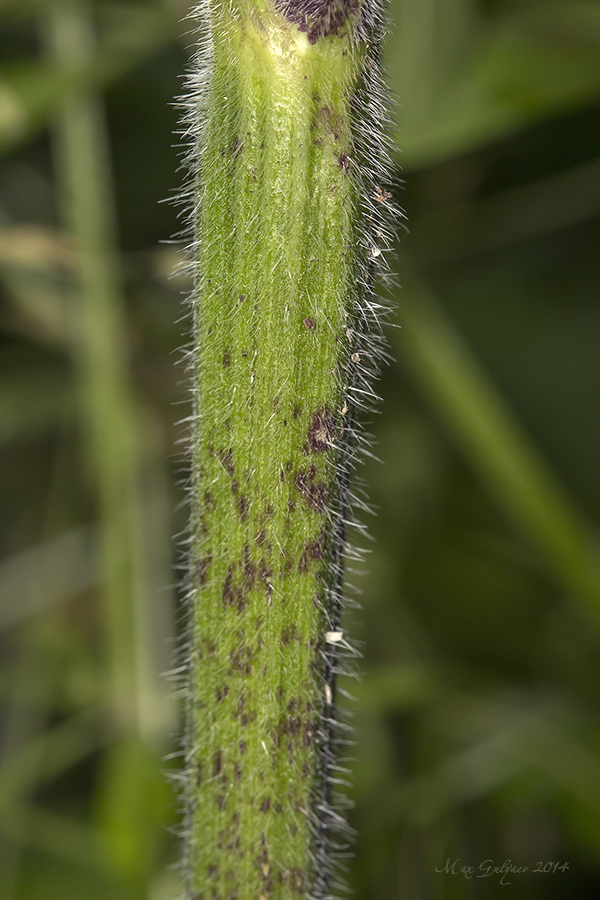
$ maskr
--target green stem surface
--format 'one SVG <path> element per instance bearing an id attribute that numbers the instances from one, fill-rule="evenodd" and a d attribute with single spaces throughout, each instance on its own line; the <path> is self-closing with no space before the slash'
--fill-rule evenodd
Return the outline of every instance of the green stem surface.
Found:
<path id="1" fill-rule="evenodd" d="M 197 152 L 194 321 L 194 389 L 191 593 L 186 866 L 189 896 L 197 900 L 259 900 L 326 895 L 327 883 L 328 786 L 336 652 L 345 641 L 338 623 L 350 401 L 348 389 L 360 360 L 355 337 L 356 284 L 366 265 L 360 250 L 360 190 L 352 112 L 364 72 L 367 48 L 357 39 L 354 19 L 340 4 L 324 25 L 318 15 L 286 8 L 287 19 L 265 1 L 230 8 L 215 3 L 209 9 L 212 59 L 208 87 L 197 99 L 203 103 Z"/>

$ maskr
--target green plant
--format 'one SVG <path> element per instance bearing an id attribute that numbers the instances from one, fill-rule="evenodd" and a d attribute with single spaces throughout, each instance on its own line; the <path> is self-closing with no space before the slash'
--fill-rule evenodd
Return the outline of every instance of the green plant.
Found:
<path id="1" fill-rule="evenodd" d="M 396 121 L 412 235 L 401 243 L 391 351 L 396 358 L 378 381 L 384 414 L 367 423 L 383 465 L 369 459 L 361 472 L 376 508 L 359 624 L 349 615 L 343 630 L 366 641 L 360 681 L 354 680 L 351 825 L 359 832 L 345 876 L 356 900 L 467 899 L 475 883 L 443 872 L 448 857 L 469 865 L 510 858 L 532 870 L 513 883 L 522 900 L 597 894 L 600 881 L 600 779 L 597 526 L 600 509 L 598 234 L 600 203 L 600 20 L 597 0 L 392 0 L 386 56 L 391 89 L 402 100 Z M 158 203 L 173 185 L 177 151 L 169 145 L 177 115 L 170 104 L 189 54 L 187 0 L 4 0 L 0 14 L 0 758 L 0 878 L 2 900 L 169 900 L 182 895 L 174 862 L 180 850 L 168 827 L 179 813 L 164 784 L 164 761 L 176 729 L 164 682 L 176 614 L 169 535 L 185 526 L 174 419 L 181 415 L 182 388 L 172 359 L 181 345 L 180 304 L 190 276 L 170 277 L 176 251 L 159 243 L 176 228 L 172 206 Z M 115 210 L 107 235 L 109 271 L 85 280 L 77 245 Z M 89 46 L 76 36 L 48 54 L 47 17 L 69 21 L 78 12 Z M 101 138 L 74 139 L 68 157 L 54 142 L 75 116 L 100 125 Z M 568 860 L 569 870 L 534 875 L 538 852 L 543 860 Z M 477 883 L 491 900 L 504 900 L 508 888 L 492 877 Z M 133 431 L 133 454 L 114 455 L 113 434 Z M 66 187 L 94 158 L 101 174 L 77 179 L 77 198 Z M 120 380 L 99 408 L 90 390 Z M 106 340 L 106 302 L 113 311 L 114 338 Z M 108 497 L 136 506 L 127 520 Z M 73 212 L 88 197 L 87 214 L 76 229 Z M 127 653 L 120 620 L 132 612 Z M 114 681 L 122 663 L 136 673 Z M 127 470 L 135 464 L 135 499 Z M 99 318 L 83 331 L 83 314 Z M 115 557 L 129 563 L 116 573 Z"/>
<path id="2" fill-rule="evenodd" d="M 372 379 L 383 351 L 379 307 L 373 298 L 373 281 L 390 244 L 388 162 L 383 128 L 386 106 L 378 60 L 382 29 L 380 4 L 257 1 L 250 3 L 212 3 L 196 12 L 209 35 L 202 44 L 191 79 L 188 122 L 192 135 L 193 200 L 194 344 L 191 355 L 195 405 L 192 427 L 192 490 L 188 685 L 186 872 L 190 898 L 326 896 L 331 879 L 331 833 L 342 820 L 330 793 L 336 773 L 335 677 L 342 653 L 350 651 L 340 624 L 346 531 L 352 504 L 348 488 L 349 475 L 365 440 L 355 425 L 358 411 L 373 401 Z"/>

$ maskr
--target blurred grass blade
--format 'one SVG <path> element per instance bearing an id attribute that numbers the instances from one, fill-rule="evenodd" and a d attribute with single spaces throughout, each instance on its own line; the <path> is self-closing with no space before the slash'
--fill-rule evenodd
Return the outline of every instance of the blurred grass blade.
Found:
<path id="1" fill-rule="evenodd" d="M 134 402 L 130 385 L 127 334 L 117 261 L 116 230 L 108 146 L 103 113 L 97 96 L 85 92 L 63 104 L 55 123 L 57 169 L 65 203 L 64 216 L 75 243 L 80 292 L 75 324 L 73 351 L 79 370 L 80 403 L 89 468 L 98 500 L 102 579 L 104 587 L 107 663 L 112 685 L 112 712 L 125 732 L 140 729 L 134 640 L 137 606 L 142 602 L 140 576 L 138 469 Z M 47 31 L 51 55 L 78 78 L 83 61 L 93 54 L 94 38 L 89 14 L 84 3 L 66 2 L 52 6 L 48 14 Z"/>
<path id="2" fill-rule="evenodd" d="M 584 608 L 596 628 L 600 628 L 600 569 L 591 531 L 493 387 L 425 286 L 416 277 L 405 275 L 405 289 L 398 296 L 401 330 L 395 338 L 395 349 L 408 371 L 438 410 L 462 450 L 488 486 L 500 507 L 525 531 L 541 550 L 546 569 L 553 573 L 565 591 Z"/>

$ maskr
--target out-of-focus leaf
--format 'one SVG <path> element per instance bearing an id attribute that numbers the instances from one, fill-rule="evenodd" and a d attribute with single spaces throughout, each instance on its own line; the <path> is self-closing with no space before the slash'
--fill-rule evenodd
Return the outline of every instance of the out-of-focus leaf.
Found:
<path id="1" fill-rule="evenodd" d="M 103 862 L 95 831 L 86 823 L 38 808 L 14 804 L 3 809 L 0 813 L 0 833 L 18 844 L 24 843 L 28 846 L 37 848 L 51 856 L 88 870 L 85 874 L 90 877 L 89 868 L 93 871 L 95 877 L 102 872 Z M 29 896 L 39 898 L 59 895 L 38 893 Z M 26 822 L 26 830 L 21 829 Z"/>
<path id="2" fill-rule="evenodd" d="M 40 431 L 55 423 L 75 402 L 63 373 L 37 366 L 37 371 L 15 375 L 11 378 L 0 377 L 0 445 L 7 442 L 16 436 Z"/>
<path id="3" fill-rule="evenodd" d="M 31 226 L 18 226 L 0 230 L 0 279 L 20 314 L 21 321 L 14 326 L 29 336 L 62 345 L 68 344 L 70 336 L 71 297 L 65 282 L 66 277 L 71 274 L 75 263 L 75 255 L 64 236 L 47 229 Z"/>
<path id="4" fill-rule="evenodd" d="M 96 710 L 96 716 L 86 715 L 71 719 L 49 731 L 44 732 L 31 740 L 27 745 L 14 752 L 11 757 L 4 758 L 0 767 L 0 811 L 17 800 L 21 793 L 29 793 L 36 784 L 57 777 L 104 744 L 107 733 L 106 728 L 100 728 Z"/>
<path id="5" fill-rule="evenodd" d="M 145 887 L 155 874 L 161 863 L 156 851 L 162 842 L 162 830 L 170 819 L 169 808 L 171 793 L 166 783 L 160 757 L 138 740 L 130 739 L 115 745 L 106 757 L 98 786 L 96 816 L 101 842 L 109 867 L 144 896 Z"/>
<path id="6" fill-rule="evenodd" d="M 371 669 L 364 675 L 353 689 L 361 708 L 366 709 L 370 712 L 385 713 L 391 712 L 396 713 L 407 711 L 427 704 L 439 689 L 435 675 L 426 665 L 414 663 L 408 663 L 404 665 L 392 664 Z"/>
<path id="7" fill-rule="evenodd" d="M 127 18 L 121 16 L 120 27 L 109 33 L 95 52 L 79 66 L 60 66 L 57 62 L 48 60 L 34 60 L 6 66 L 0 71 L 0 153 L 6 153 L 41 130 L 64 102 L 91 89 L 102 89 L 153 55 L 160 48 L 175 38 L 177 22 L 174 12 L 164 5 L 134 6 Z"/>
<path id="8" fill-rule="evenodd" d="M 594 102 L 600 97 L 600 17 L 597 4 L 588 2 L 568 4 L 555 2 L 544 4 L 542 12 L 538 4 L 527 4 L 492 18 L 472 34 L 463 65 L 454 69 L 454 78 L 449 79 L 431 103 L 425 116 L 417 98 L 410 95 L 402 82 L 393 42 L 388 48 L 392 86 L 409 112 L 399 114 L 401 129 L 394 138 L 402 150 L 402 163 L 407 168 L 420 168 L 472 150 L 513 133 L 533 122 Z M 438 23 L 433 15 L 430 27 L 434 29 Z"/>
<path id="9" fill-rule="evenodd" d="M 559 700 L 526 693 L 513 697 L 480 697 L 449 692 L 427 712 L 428 727 L 433 735 L 439 733 L 449 742 L 429 769 L 400 787 L 398 798 L 407 816 L 421 826 L 430 825 L 456 803 L 463 804 L 505 789 L 525 773 L 538 773 L 552 785 L 557 799 L 559 791 L 565 791 L 576 805 L 600 815 L 600 758 L 577 733 L 583 725 L 577 713 Z"/>
<path id="10" fill-rule="evenodd" d="M 488 485 L 495 499 L 521 527 L 525 529 L 540 549 L 549 571 L 553 572 L 570 597 L 577 601 L 595 627 L 600 628 L 600 570 L 591 527 L 563 490 L 541 456 L 522 431 L 514 418 L 435 301 L 422 284 L 410 278 L 398 300 L 403 325 L 402 340 L 396 340 L 395 347 L 411 375 L 438 408 L 464 452 Z"/>
<path id="11" fill-rule="evenodd" d="M 98 570 L 94 555 L 94 536 L 90 529 L 80 528 L 64 533 L 58 537 L 9 558 L 0 561 L 0 629 L 19 623 L 56 603 L 69 599 L 89 589 L 98 583 Z"/>
<path id="12" fill-rule="evenodd" d="M 596 158 L 563 172 L 470 203 L 454 204 L 429 213 L 412 222 L 411 242 L 418 252 L 423 252 L 428 263 L 441 264 L 458 261 L 483 252 L 495 251 L 572 226 L 598 215 L 600 211 L 600 159 Z"/>

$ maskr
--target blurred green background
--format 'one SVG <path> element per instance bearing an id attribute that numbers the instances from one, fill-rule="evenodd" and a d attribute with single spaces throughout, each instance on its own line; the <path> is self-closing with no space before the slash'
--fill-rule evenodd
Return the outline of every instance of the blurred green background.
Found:
<path id="1" fill-rule="evenodd" d="M 366 575 L 350 575 L 363 594 L 348 623 L 364 655 L 361 681 L 344 680 L 356 727 L 349 821 L 359 834 L 346 876 L 357 900 L 600 899 L 600 571 L 596 525 L 600 512 L 600 3 L 595 0 L 393 0 L 386 63 L 393 95 L 400 203 L 409 215 L 397 257 L 396 328 L 389 331 L 393 358 L 379 383 L 384 405 L 369 425 L 382 464 L 369 460 L 360 475 L 379 514 L 370 520 Z M 187 341 L 182 298 L 190 285 L 175 272 L 179 249 L 168 241 L 181 228 L 173 205 L 161 202 L 180 188 L 177 97 L 192 41 L 186 0 L 103 0 L 87 5 L 67 0 L 4 0 L 0 4 L 0 751 L 0 897 L 7 900 L 176 900 L 178 800 L 163 773 L 175 773 L 179 707 L 161 673 L 170 668 L 181 617 L 172 536 L 185 528 L 181 435 L 188 402 L 178 351 Z M 479 877 L 508 859 L 528 872 Z"/>

